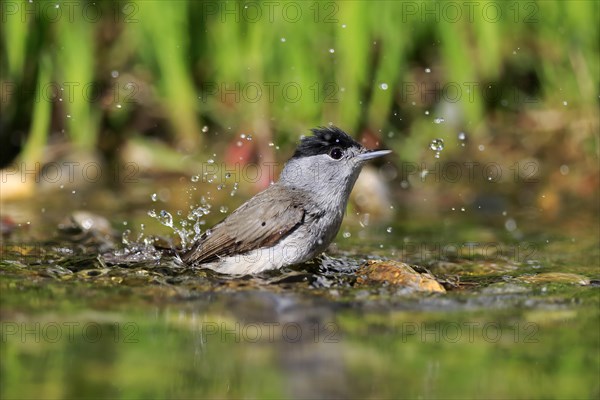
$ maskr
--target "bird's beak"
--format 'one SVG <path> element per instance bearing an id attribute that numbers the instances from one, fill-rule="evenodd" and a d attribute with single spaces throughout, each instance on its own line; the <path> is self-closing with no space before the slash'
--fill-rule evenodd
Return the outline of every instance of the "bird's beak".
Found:
<path id="1" fill-rule="evenodd" d="M 389 150 L 367 150 L 366 152 L 359 154 L 356 156 L 359 160 L 364 162 L 365 161 L 380 157 L 391 153 L 393 151 Z"/>

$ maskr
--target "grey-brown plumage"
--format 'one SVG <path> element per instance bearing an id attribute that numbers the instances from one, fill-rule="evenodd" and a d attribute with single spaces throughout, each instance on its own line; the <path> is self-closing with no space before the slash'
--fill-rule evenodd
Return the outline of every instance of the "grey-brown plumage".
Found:
<path id="1" fill-rule="evenodd" d="M 303 205 L 306 201 L 306 195 L 299 189 L 285 191 L 281 190 L 274 184 L 242 205 L 224 220 L 205 233 L 192 249 L 183 256 L 182 260 L 187 263 L 194 264 L 206 263 L 216 261 L 220 258 L 236 254 L 242 254 L 261 247 L 270 247 L 299 227 L 304 220 L 305 212 Z M 273 207 L 274 202 L 278 207 Z"/>
<path id="2" fill-rule="evenodd" d="M 292 158 L 286 164 L 278 181 L 246 202 L 221 222 L 206 232 L 192 248 L 181 255 L 181 260 L 190 265 L 204 267 L 225 273 L 238 274 L 254 273 L 306 261 L 323 252 L 334 238 L 340 227 L 350 192 L 365 161 L 387 154 L 391 151 L 371 151 L 366 149 L 337 127 L 323 127 L 312 130 L 314 135 L 303 138 Z"/>

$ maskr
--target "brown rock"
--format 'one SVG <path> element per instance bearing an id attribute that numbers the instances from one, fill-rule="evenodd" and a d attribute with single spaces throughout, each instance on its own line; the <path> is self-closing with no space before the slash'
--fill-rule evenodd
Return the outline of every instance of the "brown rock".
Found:
<path id="1" fill-rule="evenodd" d="M 372 284 L 386 282 L 391 285 L 408 287 L 417 291 L 445 293 L 445 289 L 431 274 L 427 273 L 420 274 L 407 264 L 395 261 L 369 261 L 360 267 L 357 272 L 358 277 L 357 282 L 358 285 Z"/>

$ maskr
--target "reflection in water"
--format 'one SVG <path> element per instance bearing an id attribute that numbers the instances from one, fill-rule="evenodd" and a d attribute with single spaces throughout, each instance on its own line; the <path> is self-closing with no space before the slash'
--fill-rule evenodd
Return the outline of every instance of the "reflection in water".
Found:
<path id="1" fill-rule="evenodd" d="M 598 397 L 598 277 L 598 229 L 572 219 L 558 233 L 548 227 L 532 233 L 518 223 L 526 239 L 516 242 L 501 220 L 496 230 L 481 222 L 469 223 L 448 218 L 413 228 L 397 225 L 371 229 L 368 236 L 353 233 L 344 246 L 353 252 L 334 250 L 314 262 L 259 275 L 234 278 L 184 266 L 167 252 L 155 250 L 149 236 L 123 244 L 110 230 L 89 229 L 90 214 L 81 214 L 62 223 L 60 235 L 53 228 L 51 238 L 39 243 L 19 232 L 2 242 L 0 269 L 0 397 L 94 398 L 144 398 L 155 397 L 250 398 L 481 397 Z M 446 289 L 447 293 L 422 294 L 381 281 L 357 279 L 365 257 L 388 258 L 416 264 L 415 270 L 429 270 Z"/>
<path id="2" fill-rule="evenodd" d="M 305 301 L 292 294 L 282 295 L 266 292 L 254 292 L 238 294 L 233 293 L 220 297 L 220 302 L 213 298 L 210 302 L 197 302 L 189 313 L 181 313 L 175 318 L 168 309 L 164 314 L 167 319 L 174 319 L 190 327 L 194 333 L 193 351 L 194 355 L 193 368 L 204 366 L 207 354 L 217 350 L 224 344 L 241 352 L 271 354 L 273 365 L 281 380 L 281 388 L 286 395 L 296 398 L 350 397 L 347 390 L 350 386 L 345 369 L 343 343 L 339 325 L 334 318 L 334 309 L 316 301 Z M 236 374 L 252 374 L 261 365 L 241 365 L 228 374 L 216 378 L 224 388 L 239 380 Z M 223 311 L 209 311 L 216 306 Z M 202 374 L 202 368 L 198 368 L 197 372 Z"/>

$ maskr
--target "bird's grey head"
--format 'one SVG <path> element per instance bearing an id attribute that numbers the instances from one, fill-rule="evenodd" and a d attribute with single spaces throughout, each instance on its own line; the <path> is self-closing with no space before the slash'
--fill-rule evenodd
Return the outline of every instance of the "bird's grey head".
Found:
<path id="1" fill-rule="evenodd" d="M 389 150 L 372 151 L 367 149 L 339 128 L 331 126 L 312 129 L 313 136 L 303 137 L 293 156 L 284 167 L 279 181 L 286 186 L 297 187 L 319 195 L 339 195 L 347 198 L 365 161 L 388 154 Z"/>

